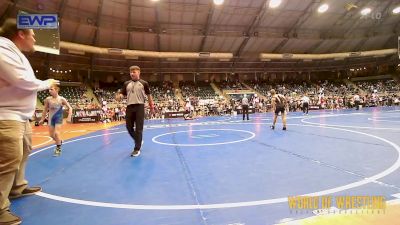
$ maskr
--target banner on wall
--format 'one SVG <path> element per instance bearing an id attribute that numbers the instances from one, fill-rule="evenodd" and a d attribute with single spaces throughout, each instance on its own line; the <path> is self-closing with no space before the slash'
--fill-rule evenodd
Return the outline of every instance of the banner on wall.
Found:
<path id="1" fill-rule="evenodd" d="M 101 110 L 96 109 L 78 110 L 75 109 L 73 112 L 73 116 L 72 121 L 74 123 L 92 123 L 99 122 L 100 120 L 100 116 L 102 112 Z"/>

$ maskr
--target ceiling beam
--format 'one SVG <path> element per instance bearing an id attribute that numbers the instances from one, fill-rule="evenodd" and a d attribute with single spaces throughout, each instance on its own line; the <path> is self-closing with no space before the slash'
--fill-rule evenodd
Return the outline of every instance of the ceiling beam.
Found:
<path id="1" fill-rule="evenodd" d="M 307 54 L 311 54 L 309 53 L 315 52 L 315 50 L 319 48 L 325 41 L 325 39 L 321 39 L 319 40 L 318 41 L 318 42 L 310 47 L 304 52 Z"/>
<path id="2" fill-rule="evenodd" d="M 350 14 L 354 11 L 351 10 L 349 11 L 348 11 L 343 15 L 334 23 L 333 27 L 338 25 L 339 24 L 344 20 L 348 20 L 352 15 Z M 318 43 L 311 47 L 305 52 L 308 53 L 314 53 L 316 49 L 322 45 L 324 41 L 329 39 L 322 38 Z M 365 43 L 365 42 L 369 39 L 365 38 L 352 50 L 354 51 L 358 49 L 359 51 L 361 48 Z M 341 40 L 337 40 L 335 44 L 327 51 L 330 52 L 334 51 L 334 49 L 338 47 L 338 46 L 341 42 Z M 384 11 L 386 11 L 395 0 L 393 0 L 387 4 Z M 321 33 L 321 35 L 329 35 L 326 33 Z M 369 32 L 373 31 L 375 29 L 369 29 Z M 355 3 L 358 4 L 362 1 L 359 1 Z M 382 19 L 379 24 L 380 24 L 384 21 Z M 345 35 L 344 34 L 342 39 L 345 39 Z M 373 27 L 375 28 L 379 25 L 375 26 Z M 373 35 L 375 36 L 379 35 L 375 33 L 377 35 Z M 349 31 L 345 32 L 346 33 Z M 338 38 L 333 38 L 336 39 Z"/>
<path id="3" fill-rule="evenodd" d="M 214 5 L 211 1 L 210 3 L 210 10 L 209 8 L 207 19 L 203 29 L 203 35 L 199 49 L 199 53 L 200 52 L 204 51 L 204 47 L 207 37 L 209 33 L 210 28 L 215 9 L 215 3 Z"/>
<path id="4" fill-rule="evenodd" d="M 356 27 L 361 23 L 368 19 L 371 19 L 367 16 L 365 16 L 365 17 L 359 14 L 359 11 L 370 4 L 372 2 L 376 2 L 375 0 L 371 0 L 367 1 L 364 0 L 362 5 L 361 1 L 357 6 L 359 6 L 358 7 L 355 14 L 351 15 L 351 18 L 348 19 L 353 21 L 353 22 L 350 27 L 350 28 L 344 31 L 344 36 L 347 37 L 351 36 L 351 35 Z M 357 17 L 354 19 L 352 18 Z M 369 30 L 371 30 L 370 28 Z M 390 2 L 389 3 L 390 5 Z"/>
<path id="5" fill-rule="evenodd" d="M 132 18 L 131 14 L 132 0 L 129 0 L 128 11 L 128 20 L 127 22 L 128 28 L 130 27 L 132 22 L 131 23 Z M 131 49 L 131 33 L 129 29 L 127 29 L 128 35 L 127 45 L 127 49 Z"/>
<path id="6" fill-rule="evenodd" d="M 382 48 L 398 48 L 398 35 L 393 35 L 391 36 L 390 36 L 383 46 L 385 46 Z"/>
<path id="7" fill-rule="evenodd" d="M 199 48 L 199 52 L 203 52 L 207 37 L 208 36 L 212 21 L 215 9 L 215 4 L 213 4 L 210 0 L 209 4 L 209 8 L 207 17 L 206 21 L 202 30 L 203 31 L 202 34 L 203 34 L 201 42 Z M 200 60 L 197 60 L 197 68 L 196 73 L 200 68 Z M 197 3 L 199 2 L 198 0 Z"/>
<path id="8" fill-rule="evenodd" d="M 373 36 L 373 34 L 378 27 L 385 21 L 385 18 L 381 18 L 380 19 L 374 18 L 376 20 L 374 25 L 367 31 L 366 36 L 366 37 L 359 42 L 352 50 L 353 51 L 361 51 L 362 49 L 362 48 L 369 38 L 368 37 L 371 33 Z M 396 0 L 395 0 L 388 1 L 388 2 L 381 13 L 381 15 L 389 15 L 389 10 L 391 6 Z M 386 17 L 386 18 L 389 17 L 389 16 Z"/>
<path id="9" fill-rule="evenodd" d="M 254 31 L 258 26 L 265 13 L 266 13 L 267 7 L 266 1 L 263 1 L 262 5 L 260 6 L 258 11 L 257 13 L 250 24 L 247 28 L 247 29 L 243 35 L 245 38 L 242 42 L 240 46 L 236 52 L 235 55 L 239 59 L 243 51 Z"/>
<path id="10" fill-rule="evenodd" d="M 284 34 L 285 39 L 283 40 L 276 46 L 272 52 L 275 53 L 279 52 L 286 44 L 289 40 L 290 39 L 289 34 L 290 36 L 293 32 L 296 33 L 296 31 L 301 25 L 305 23 L 312 14 L 312 10 L 311 9 L 314 4 L 320 3 L 320 1 L 318 0 L 312 0 L 307 6 L 306 8 L 293 25 L 288 29 L 286 31 Z"/>
<path id="11" fill-rule="evenodd" d="M 156 48 L 159 53 L 161 50 L 161 38 L 160 34 L 162 31 L 160 25 L 160 5 L 161 3 L 157 4 L 156 3 L 155 10 L 155 26 L 154 24 L 156 35 Z M 156 70 L 157 73 L 160 73 L 161 67 L 161 59 L 159 58 L 155 61 L 157 61 L 157 65 Z"/>
<path id="12" fill-rule="evenodd" d="M 343 15 L 339 17 L 339 19 L 335 21 L 335 22 L 332 26 L 332 28 L 337 26 L 341 24 L 343 23 L 341 22 L 351 19 L 351 13 L 353 13 L 355 9 L 350 9 L 352 10 L 347 10 Z M 329 53 L 334 52 L 337 47 L 341 45 L 342 40 L 336 40 L 335 44 L 330 48 L 329 48 L 327 52 Z M 328 36 L 331 34 L 332 30 L 327 31 L 324 35 Z M 356 5 L 363 1 L 361 0 L 359 0 L 354 3 Z"/>
<path id="13" fill-rule="evenodd" d="M 68 2 L 68 0 L 61 0 L 61 1 L 58 8 L 58 15 L 59 25 L 61 28 L 62 20 L 63 16 L 65 12 L 66 6 Z"/>
<path id="14" fill-rule="evenodd" d="M 247 61 L 238 63 L 234 71 L 240 73 L 249 72 L 274 72 L 278 71 L 285 72 L 311 71 L 326 70 L 326 71 L 350 68 L 359 66 L 385 64 L 397 64 L 398 58 L 394 56 L 389 57 L 357 59 L 346 60 L 345 62 L 333 61 L 319 61 L 303 63 L 300 61 L 283 61 L 257 62 Z M 161 70 L 156 68 L 154 60 L 140 60 L 136 62 L 142 64 L 145 73 L 153 73 L 157 72 L 164 73 L 170 73 L 174 71 L 179 72 L 179 71 L 193 74 L 194 72 L 205 73 L 221 72 L 230 73 L 231 71 L 230 63 L 223 63 L 211 61 L 209 62 L 202 62 L 202 66 L 199 71 L 193 62 L 184 61 L 174 62 L 162 62 L 165 66 Z M 110 60 L 106 58 L 98 58 L 97 64 L 93 66 L 92 71 L 98 71 L 100 70 L 116 72 L 126 70 L 126 66 L 122 66 L 119 62 L 126 61 L 123 59 L 114 59 Z M 54 59 L 53 64 L 60 64 L 67 63 L 74 69 L 90 69 L 90 60 L 87 64 L 80 60 L 71 60 L 71 57 L 82 58 L 89 58 L 85 57 L 70 55 L 62 55 L 63 58 L 58 57 Z M 33 66 L 42 65 L 45 60 L 46 56 L 37 54 L 28 57 L 32 63 Z M 115 61 L 117 62 L 113 65 L 109 63 Z M 107 62 L 107 65 L 102 65 L 102 62 Z"/>
<path id="15" fill-rule="evenodd" d="M 92 46 L 96 46 L 97 43 L 99 38 L 99 27 L 101 18 L 101 14 L 104 0 L 99 0 L 98 7 L 97 6 L 97 11 L 95 23 L 95 33 L 93 37 L 91 42 L 92 44 Z"/>
<path id="16" fill-rule="evenodd" d="M 400 34 L 399 33 L 400 27 L 400 22 L 399 22 L 393 27 L 392 32 L 396 35 Z"/>
<path id="17" fill-rule="evenodd" d="M 101 18 L 101 14 L 103 6 L 103 4 L 104 0 L 99 0 L 97 9 L 97 13 L 95 23 L 95 33 L 93 37 L 91 42 L 92 44 L 92 46 L 97 46 L 97 45 L 99 38 L 99 27 Z M 94 63 L 94 54 L 91 54 L 91 66 L 90 64 L 91 71 L 93 71 Z"/>
<path id="18" fill-rule="evenodd" d="M 257 14 L 255 16 L 249 25 L 244 33 L 242 35 L 246 38 L 244 38 L 236 52 L 235 52 L 233 61 L 232 62 L 231 67 L 234 68 L 236 62 L 241 56 L 243 52 L 243 51 L 247 44 L 253 32 L 259 24 L 262 18 L 266 12 L 267 8 L 266 9 L 267 6 L 266 1 L 262 1 L 262 3 L 258 10 Z"/>
<path id="19" fill-rule="evenodd" d="M 127 26 L 128 24 L 127 30 L 128 34 L 127 41 L 127 49 L 129 49 L 133 48 L 132 43 L 131 45 L 131 40 L 132 34 L 129 28 L 131 26 L 132 22 L 131 7 L 132 9 L 132 0 L 129 0 L 128 5 L 128 17 Z M 129 63 L 130 63 L 129 60 L 126 59 L 125 62 L 126 67 L 128 68 L 130 66 Z"/>
<path id="20" fill-rule="evenodd" d="M 158 3 L 155 8 L 155 20 L 156 34 L 157 44 L 157 48 L 156 46 L 157 51 L 161 51 L 161 40 L 160 33 L 162 32 L 161 29 L 160 25 L 159 24 L 160 19 L 159 18 L 160 6 Z"/>
<path id="21" fill-rule="evenodd" d="M 355 15 L 360 16 L 354 12 L 358 12 L 361 8 L 370 3 L 370 1 L 360 0 L 359 0 L 353 4 L 359 8 L 349 10 L 334 23 L 333 27 L 340 25 L 344 22 L 347 21 L 352 20 Z M 329 53 L 336 51 L 334 50 L 341 46 L 342 40 L 337 40 L 335 44 L 329 49 L 328 50 Z M 357 24 L 357 26 L 360 22 L 360 18 L 358 18 L 354 24 L 350 27 L 350 29 L 344 31 L 343 34 L 344 39 L 346 39 L 346 34 L 347 34 L 353 29 L 355 24 Z M 354 13 L 356 14 L 351 14 Z"/>
<path id="22" fill-rule="evenodd" d="M 399 22 L 395 24 L 391 30 L 391 36 L 386 42 L 384 45 L 384 48 L 390 48 L 395 46 L 397 49 L 398 44 L 397 42 L 400 35 L 400 22 Z M 395 45 L 392 43 L 396 43 Z"/>
<path id="23" fill-rule="evenodd" d="M 361 51 L 362 48 L 369 38 L 365 37 L 365 38 L 360 40 L 358 44 L 355 45 L 355 47 L 353 47 L 351 51 Z"/>

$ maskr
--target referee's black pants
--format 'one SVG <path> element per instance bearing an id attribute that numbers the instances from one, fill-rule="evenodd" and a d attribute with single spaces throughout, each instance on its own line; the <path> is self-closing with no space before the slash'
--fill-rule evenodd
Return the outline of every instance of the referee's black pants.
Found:
<path id="1" fill-rule="evenodd" d="M 356 110 L 359 110 L 360 106 L 360 101 L 355 100 L 357 101 L 353 102 L 355 103 Z"/>
<path id="2" fill-rule="evenodd" d="M 249 120 L 249 106 L 247 105 L 242 105 L 242 108 L 243 120 L 245 120 L 245 115 L 247 115 L 247 120 Z"/>
<path id="3" fill-rule="evenodd" d="M 302 106 L 303 113 L 308 114 L 309 108 L 309 103 L 308 102 L 304 102 Z"/>
<path id="4" fill-rule="evenodd" d="M 142 143 L 143 130 L 144 122 L 144 104 L 132 104 L 127 106 L 126 113 L 126 127 L 130 136 L 134 139 L 135 145 L 134 150 L 140 150 Z"/>

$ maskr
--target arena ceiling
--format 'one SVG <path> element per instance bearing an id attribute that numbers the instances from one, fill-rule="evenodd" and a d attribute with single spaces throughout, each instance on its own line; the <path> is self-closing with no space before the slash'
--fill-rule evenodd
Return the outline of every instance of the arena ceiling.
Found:
<path id="1" fill-rule="evenodd" d="M 226 0 L 222 5 L 216 6 L 212 0 L 160 0 L 156 2 L 148 0 L 1 0 L 0 5 L 1 20 L 14 15 L 20 10 L 35 13 L 58 13 L 60 18 L 60 40 L 64 41 L 102 47 L 162 52 L 226 52 L 234 54 L 234 58 L 229 61 L 194 59 L 167 58 L 163 59 L 149 58 L 127 59 L 123 57 L 90 54 L 74 55 L 63 49 L 60 56 L 50 56 L 43 54 L 35 54 L 37 62 L 47 60 L 45 64 L 66 63 L 82 68 L 87 67 L 96 70 L 121 71 L 131 64 L 138 64 L 148 72 L 245 72 L 249 71 L 326 70 L 355 66 L 368 63 L 372 65 L 397 61 L 398 57 L 362 58 L 355 58 L 343 60 L 311 61 L 276 60 L 264 62 L 258 58 L 260 53 L 327 53 L 364 51 L 391 48 L 397 48 L 397 38 L 400 32 L 400 14 L 393 14 L 391 10 L 400 5 L 400 0 L 282 0 L 280 7 L 272 9 L 268 6 L 269 0 Z M 321 3 L 329 4 L 329 10 L 322 14 L 316 12 Z M 365 7 L 369 7 L 373 10 L 368 16 L 362 16 L 359 11 Z"/>

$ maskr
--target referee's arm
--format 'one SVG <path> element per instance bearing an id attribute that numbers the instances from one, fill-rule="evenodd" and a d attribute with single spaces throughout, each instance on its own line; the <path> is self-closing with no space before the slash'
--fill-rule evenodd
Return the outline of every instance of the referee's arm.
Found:
<path id="1" fill-rule="evenodd" d="M 153 97 L 152 99 L 150 88 L 148 83 L 146 81 L 144 84 L 144 89 L 145 93 L 147 96 L 149 102 L 149 106 L 152 113 L 154 113 L 154 106 Z"/>
<path id="2" fill-rule="evenodd" d="M 115 97 L 117 101 L 121 101 L 126 95 L 127 97 L 127 91 L 126 89 L 129 83 L 129 81 L 128 81 L 124 83 L 123 88 L 118 90 L 115 96 Z"/>
<path id="3" fill-rule="evenodd" d="M 153 99 L 151 95 L 152 94 L 149 94 L 147 95 L 148 99 L 150 108 L 154 108 L 154 104 Z"/>

